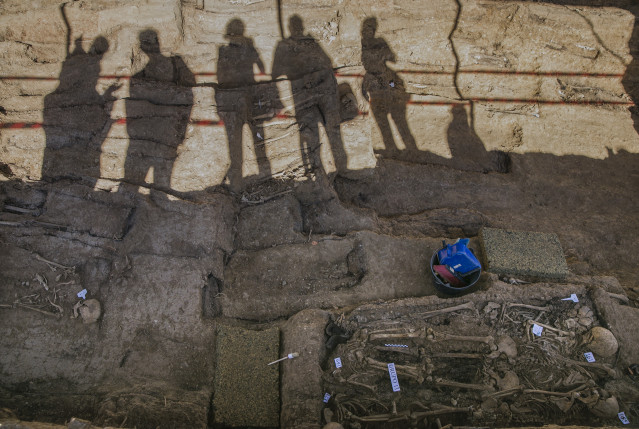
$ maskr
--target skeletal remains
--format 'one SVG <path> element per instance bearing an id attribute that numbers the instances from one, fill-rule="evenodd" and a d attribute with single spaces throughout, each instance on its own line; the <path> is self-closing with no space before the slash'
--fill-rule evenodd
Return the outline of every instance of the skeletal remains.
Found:
<path id="1" fill-rule="evenodd" d="M 608 363 L 580 361 L 561 353 L 579 347 L 591 347 L 601 358 L 614 355 L 618 346 L 610 331 L 597 327 L 580 336 L 575 331 L 556 328 L 557 319 L 545 319 L 540 315 L 553 313 L 553 305 L 541 306 L 519 303 L 490 303 L 482 314 L 508 328 L 497 327 L 488 335 L 460 335 L 437 323 L 436 316 L 454 317 L 454 313 L 470 311 L 481 317 L 471 301 L 458 305 L 411 314 L 408 320 L 393 320 L 394 327 L 373 328 L 374 323 L 356 330 L 346 344 L 338 345 L 334 355 L 349 363 L 348 367 L 335 370 L 324 379 L 341 393 L 334 395 L 332 419 L 344 423 L 346 427 L 359 427 L 364 423 L 395 422 L 404 421 L 416 426 L 432 417 L 459 413 L 468 415 L 470 419 L 502 412 L 506 400 L 510 405 L 508 413 L 518 417 L 522 423 L 537 422 L 538 414 L 534 412 L 541 403 L 563 414 L 577 406 L 586 407 L 593 415 L 604 418 L 615 416 L 619 409 L 617 399 L 599 387 L 591 371 L 609 379 L 619 379 L 620 373 Z M 454 407 L 441 405 L 434 401 L 424 403 L 415 399 L 400 399 L 416 389 L 428 398 L 446 398 Z M 387 368 L 391 361 L 394 365 L 401 387 L 400 392 L 392 393 Z M 533 323 L 544 328 L 543 336 L 531 336 Z M 544 378 L 530 378 L 535 374 L 543 375 L 544 365 L 549 365 L 550 376 Z M 467 378 L 455 379 L 455 372 L 472 369 Z M 539 312 L 533 321 L 530 311 Z M 434 325 L 427 325 L 425 320 L 435 320 Z M 532 362 L 542 365 L 536 369 Z"/>

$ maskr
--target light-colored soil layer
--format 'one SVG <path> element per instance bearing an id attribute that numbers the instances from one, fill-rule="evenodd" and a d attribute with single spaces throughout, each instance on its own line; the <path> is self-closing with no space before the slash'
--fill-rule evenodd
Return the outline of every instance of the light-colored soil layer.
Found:
<path id="1" fill-rule="evenodd" d="M 557 234 L 571 273 L 591 287 L 596 275 L 614 276 L 630 299 L 622 311 L 632 315 L 637 298 L 639 269 L 638 170 L 637 61 L 639 8 L 633 1 L 556 0 L 547 2 L 446 0 L 427 1 L 224 1 L 220 0 L 75 2 L 43 1 L 3 1 L 0 14 L 0 352 L 0 407 L 11 408 L 19 419 L 63 423 L 74 416 L 101 426 L 158 427 L 206 427 L 216 421 L 213 407 L 218 323 L 250 329 L 282 328 L 284 346 L 305 335 L 303 327 L 363 304 L 438 295 L 427 264 L 442 241 L 468 236 L 478 252 L 481 227 Z M 101 317 L 94 323 L 73 311 L 82 290 L 101 303 Z M 321 335 L 311 327 L 306 351 L 321 360 Z M 295 394 L 283 372 L 282 403 Z M 295 408 L 304 414 L 322 407 L 310 401 Z M 295 422 L 298 415 L 283 408 L 280 422 Z M 486 274 L 476 288 L 488 294 L 491 286 Z M 603 319 L 618 310 L 601 304 Z M 304 401 L 318 390 L 309 385 Z"/>

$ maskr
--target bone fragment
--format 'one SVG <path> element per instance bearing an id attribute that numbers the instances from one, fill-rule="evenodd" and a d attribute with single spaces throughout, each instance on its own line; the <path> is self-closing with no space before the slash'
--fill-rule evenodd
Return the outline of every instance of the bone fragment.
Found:
<path id="1" fill-rule="evenodd" d="M 21 308 L 22 308 L 30 310 L 49 316 L 55 317 L 59 317 L 59 314 L 57 314 L 50 312 L 42 310 L 26 305 L 18 303 L 14 304 Z"/>
<path id="2" fill-rule="evenodd" d="M 514 394 L 519 393 L 523 390 L 523 386 L 519 386 L 519 387 L 497 392 L 490 394 L 489 397 L 494 398 L 500 398 L 510 396 Z"/>
<path id="3" fill-rule="evenodd" d="M 447 414 L 458 413 L 468 413 L 472 412 L 472 408 L 468 407 L 443 407 L 439 409 L 430 411 L 423 411 L 413 412 L 409 414 L 405 411 L 394 414 L 391 413 L 360 417 L 353 414 L 349 417 L 361 422 L 391 422 L 411 419 L 413 421 L 421 419 L 425 417 Z"/>
<path id="4" fill-rule="evenodd" d="M 423 318 L 427 318 L 442 314 L 444 314 L 456 311 L 467 310 L 476 310 L 472 302 L 467 302 L 456 306 L 420 313 L 416 313 L 415 316 L 419 316 Z"/>
<path id="5" fill-rule="evenodd" d="M 445 340 L 455 341 L 470 342 L 480 342 L 485 344 L 489 346 L 492 351 L 498 350 L 493 336 L 462 336 L 444 333 L 436 332 L 429 329 L 428 333 L 432 334 L 434 337 L 434 341 Z"/>
<path id="6" fill-rule="evenodd" d="M 604 371 L 611 377 L 616 379 L 620 377 L 619 372 L 609 365 L 607 364 L 595 362 L 583 362 L 561 357 L 562 360 L 571 364 L 576 365 L 585 369 L 599 369 Z"/>
<path id="7" fill-rule="evenodd" d="M 518 307 L 523 308 L 540 311 L 548 311 L 552 308 L 548 306 L 544 307 L 535 306 L 526 304 L 518 303 L 506 303 L 506 308 Z"/>
<path id="8" fill-rule="evenodd" d="M 37 280 L 43 287 L 47 292 L 49 290 L 48 286 L 48 282 L 47 278 L 43 276 L 38 273 L 36 273 L 34 280 Z"/>
<path id="9" fill-rule="evenodd" d="M 79 301 L 74 305 L 73 310 L 73 314 L 72 318 L 76 318 L 79 316 L 78 312 L 79 308 L 83 305 L 83 301 Z"/>
<path id="10" fill-rule="evenodd" d="M 377 389 L 376 386 L 367 385 L 367 384 L 355 381 L 354 379 L 356 375 L 352 375 L 354 376 L 350 376 L 348 379 L 340 378 L 339 380 L 340 382 L 347 383 L 352 385 L 361 387 L 365 388 L 369 390 L 375 394 L 377 393 Z"/>
<path id="11" fill-rule="evenodd" d="M 36 253 L 35 258 L 47 264 L 61 269 L 75 271 L 75 267 L 64 266 L 64 265 L 48 260 L 44 258 Z"/>
<path id="12" fill-rule="evenodd" d="M 556 392 L 540 390 L 532 389 L 524 389 L 523 392 L 525 394 L 541 394 L 551 396 L 557 396 L 570 398 L 574 396 L 572 395 L 577 395 L 577 392 Z"/>
<path id="13" fill-rule="evenodd" d="M 447 380 L 440 378 L 435 379 L 435 384 L 438 386 L 443 386 L 448 387 L 459 388 L 469 390 L 478 390 L 488 392 L 494 392 L 494 387 L 489 385 L 475 384 L 463 383 Z"/>
<path id="14" fill-rule="evenodd" d="M 553 331 L 558 333 L 563 336 L 575 337 L 575 333 L 573 332 L 564 331 L 560 329 L 535 321 L 531 320 L 527 320 L 526 323 L 527 327 L 526 329 L 534 324 L 535 324 L 551 331 Z"/>
<path id="15" fill-rule="evenodd" d="M 395 368 L 398 374 L 404 375 L 416 379 L 417 382 L 421 384 L 425 380 L 423 374 L 428 371 L 421 368 L 415 366 L 403 365 L 395 365 Z M 365 359 L 368 364 L 372 367 L 384 371 L 388 371 L 388 366 L 386 363 L 378 361 L 372 358 L 367 357 Z"/>
<path id="16" fill-rule="evenodd" d="M 371 333 L 368 338 L 369 341 L 373 341 L 379 339 L 392 339 L 415 338 L 425 338 L 426 333 L 424 329 L 412 332 L 393 333 L 377 332 Z"/>
<path id="17" fill-rule="evenodd" d="M 432 354 L 431 357 L 436 358 L 449 358 L 453 359 L 457 358 L 472 359 L 482 359 L 486 356 L 484 354 L 476 353 L 435 353 L 437 354 Z"/>
<path id="18" fill-rule="evenodd" d="M 410 415 L 412 419 L 420 419 L 424 417 L 431 416 L 446 414 L 455 413 L 472 413 L 472 407 L 452 407 L 442 406 L 439 409 L 430 411 L 422 411 L 414 412 Z"/>
<path id="19" fill-rule="evenodd" d="M 609 297 L 617 299 L 627 304 L 629 303 L 629 299 L 626 295 L 613 293 L 611 292 L 606 292 Z"/>
<path id="20" fill-rule="evenodd" d="M 64 310 L 63 309 L 60 305 L 58 305 L 53 302 L 48 298 L 47 297 L 47 301 L 61 313 L 59 314 L 63 314 Z"/>

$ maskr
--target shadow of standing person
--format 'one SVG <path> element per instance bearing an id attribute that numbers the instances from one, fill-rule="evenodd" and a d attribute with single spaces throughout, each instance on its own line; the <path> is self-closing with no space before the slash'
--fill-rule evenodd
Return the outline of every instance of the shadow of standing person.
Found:
<path id="1" fill-rule="evenodd" d="M 96 38 L 87 52 L 83 49 L 80 38 L 75 40 L 75 46 L 73 52 L 68 52 L 61 68 L 58 87 L 44 98 L 43 125 L 46 140 L 42 163 L 41 176 L 42 180 L 51 181 L 62 178 L 81 179 L 93 188 L 100 175 L 100 154 L 102 142 L 112 123 L 108 101 L 113 99 L 112 94 L 120 85 L 112 85 L 101 95 L 96 89 L 101 69 L 100 64 L 104 54 L 109 48 L 108 40 L 101 36 Z"/>
<path id="2" fill-rule="evenodd" d="M 397 128 L 408 153 L 417 151 L 415 140 L 409 128 L 406 118 L 406 106 L 411 96 L 406 93 L 404 83 L 397 73 L 388 67 L 386 63 L 396 61 L 395 55 L 384 39 L 375 37 L 377 29 L 377 18 L 369 17 L 364 20 L 361 31 L 361 58 L 363 66 L 366 71 L 362 85 L 362 93 L 369 102 L 372 113 L 380 130 L 387 153 L 392 156 L 398 154 L 398 149 L 393 136 L 390 124 L 391 117 Z"/>
<path id="3" fill-rule="evenodd" d="M 220 46 L 218 53 L 217 73 L 218 81 L 215 97 L 219 115 L 224 124 L 229 146 L 230 165 L 227 177 L 230 183 L 230 188 L 234 191 L 240 191 L 243 186 L 243 180 L 242 167 L 244 154 L 242 141 L 243 127 L 245 123 L 249 126 L 259 169 L 258 176 L 263 177 L 270 177 L 271 172 L 264 145 L 264 132 L 263 121 L 253 117 L 253 105 L 256 98 L 256 83 L 252 66 L 256 65 L 261 73 L 265 72 L 264 65 L 255 47 L 251 38 L 244 36 L 245 25 L 240 19 L 233 19 L 227 24 L 225 38 L 229 41 L 228 45 Z"/>
<path id="4" fill-rule="evenodd" d="M 451 111 L 452 117 L 447 130 L 447 138 L 449 147 L 452 157 L 450 160 L 443 160 L 438 163 L 462 170 L 488 172 L 493 171 L 501 173 L 508 173 L 510 166 L 510 158 L 508 154 L 502 151 L 487 151 L 485 145 L 477 133 L 472 125 L 470 116 L 467 111 L 465 105 L 460 103 L 453 105 Z M 472 109 L 472 105 L 468 105 L 468 110 Z"/>
<path id="5" fill-rule="evenodd" d="M 453 158 L 473 160 L 478 160 L 484 157 L 486 152 L 485 147 L 481 139 L 476 133 L 473 127 L 470 126 L 467 112 L 464 104 L 454 104 L 451 110 L 452 117 L 447 130 L 447 138 L 450 151 Z"/>
<path id="6" fill-rule="evenodd" d="M 629 52 L 632 56 L 632 61 L 628 64 L 622 79 L 622 83 L 626 92 L 630 97 L 634 104 L 630 109 L 631 114 L 635 130 L 639 134 L 639 48 L 639 6 L 636 6 L 631 10 L 634 15 L 634 21 L 632 33 L 628 41 Z"/>
<path id="7" fill-rule="evenodd" d="M 193 89 L 196 79 L 180 56 L 165 56 L 161 53 L 157 32 L 150 28 L 139 33 L 140 48 L 148 58 L 148 62 L 143 69 L 132 76 L 130 83 L 129 96 L 125 102 L 127 131 L 129 140 L 125 165 L 124 181 L 137 185 L 144 185 L 152 174 L 153 188 L 165 191 L 169 191 L 172 170 L 177 154 L 178 147 L 184 140 L 193 104 Z"/>
<path id="8" fill-rule="evenodd" d="M 284 75 L 290 80 L 295 110 L 295 116 L 300 129 L 300 147 L 303 165 L 307 172 L 321 166 L 319 124 L 324 126 L 335 163 L 337 173 L 345 171 L 347 161 L 340 130 L 340 109 L 337 83 L 333 70 L 331 60 L 319 44 L 312 36 L 304 34 L 303 20 L 297 15 L 292 15 L 289 20 L 290 37 L 279 42 L 275 50 L 272 74 L 274 79 Z"/>

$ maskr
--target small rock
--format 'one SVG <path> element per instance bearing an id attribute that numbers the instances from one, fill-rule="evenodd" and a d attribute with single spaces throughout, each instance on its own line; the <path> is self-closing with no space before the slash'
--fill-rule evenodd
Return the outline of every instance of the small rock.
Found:
<path id="1" fill-rule="evenodd" d="M 561 411 L 565 413 L 568 412 L 574 403 L 574 399 L 570 399 L 565 397 L 560 397 L 558 398 L 551 398 L 551 402 L 555 404 Z"/>
<path id="2" fill-rule="evenodd" d="M 572 318 L 568 319 L 567 318 L 564 322 L 564 326 L 566 330 L 572 330 L 576 328 L 579 324 L 580 323 L 576 320 Z"/>
<path id="3" fill-rule="evenodd" d="M 579 324 L 586 327 L 590 327 L 591 326 L 593 322 L 592 318 L 582 317 L 578 319 Z"/>
<path id="4" fill-rule="evenodd" d="M 515 372 L 511 371 L 506 371 L 503 377 L 497 379 L 497 385 L 500 391 L 503 391 L 516 388 L 520 385 L 518 376 Z"/>
<path id="5" fill-rule="evenodd" d="M 433 390 L 423 389 L 421 391 L 420 389 L 417 393 L 418 398 L 423 399 L 421 400 L 427 401 L 431 400 L 433 396 Z"/>
<path id="6" fill-rule="evenodd" d="M 330 423 L 334 414 L 331 409 L 327 407 L 323 410 L 324 418 L 325 421 Z"/>
<path id="7" fill-rule="evenodd" d="M 515 341 L 509 336 L 504 335 L 497 338 L 497 343 L 498 351 L 505 354 L 509 358 L 516 358 L 518 354 L 517 347 Z"/>
<path id="8" fill-rule="evenodd" d="M 587 306 L 584 306 L 580 308 L 578 312 L 579 317 L 592 317 L 593 315 L 593 313 L 591 309 Z"/>
<path id="9" fill-rule="evenodd" d="M 69 429 L 91 429 L 92 427 L 91 423 L 88 421 L 75 418 L 72 418 L 67 427 Z"/>
<path id="10" fill-rule="evenodd" d="M 488 302 L 483 309 L 484 314 L 485 313 L 488 313 L 496 309 L 502 308 L 501 307 L 501 305 L 497 303 L 493 302 Z"/>
<path id="11" fill-rule="evenodd" d="M 499 402 L 494 398 L 487 398 L 487 399 L 483 401 L 481 405 L 481 409 L 487 411 L 492 411 L 499 407 Z"/>

